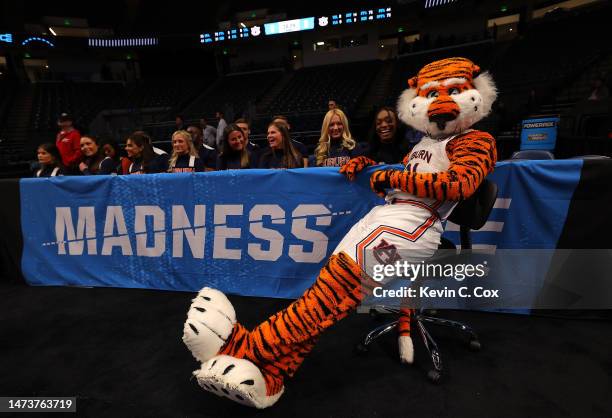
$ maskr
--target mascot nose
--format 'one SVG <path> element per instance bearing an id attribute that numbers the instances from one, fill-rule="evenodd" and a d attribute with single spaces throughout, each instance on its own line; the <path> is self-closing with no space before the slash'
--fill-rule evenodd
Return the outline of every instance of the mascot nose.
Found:
<path id="1" fill-rule="evenodd" d="M 446 123 L 455 119 L 456 119 L 456 116 L 452 113 L 440 113 L 429 116 L 429 121 L 435 123 L 440 130 L 444 130 Z"/>

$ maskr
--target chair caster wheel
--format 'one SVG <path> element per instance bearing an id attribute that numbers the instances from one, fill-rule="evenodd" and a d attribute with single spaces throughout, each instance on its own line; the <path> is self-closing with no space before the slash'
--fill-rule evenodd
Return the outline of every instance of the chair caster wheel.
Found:
<path id="1" fill-rule="evenodd" d="M 476 340 L 470 340 L 469 345 L 470 349 L 473 351 L 480 351 L 482 347 L 480 341 Z"/>
<path id="2" fill-rule="evenodd" d="M 369 350 L 369 348 L 365 345 L 363 343 L 359 343 L 355 345 L 354 349 L 357 354 L 362 355 L 367 354 Z"/>
<path id="3" fill-rule="evenodd" d="M 439 383 L 439 382 L 441 378 L 441 374 L 439 371 L 435 370 L 429 370 L 427 374 L 427 378 L 431 381 L 430 382 L 435 384 Z"/>

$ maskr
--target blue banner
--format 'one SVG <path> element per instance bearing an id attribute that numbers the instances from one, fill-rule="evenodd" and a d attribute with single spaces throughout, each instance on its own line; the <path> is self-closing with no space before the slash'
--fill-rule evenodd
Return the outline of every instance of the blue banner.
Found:
<path id="1" fill-rule="evenodd" d="M 334 168 L 283 170 L 242 170 L 189 174 L 166 174 L 135 176 L 94 176 L 20 180 L 23 241 L 22 268 L 24 276 L 30 285 L 104 286 L 194 291 L 206 285 L 231 293 L 256 296 L 295 298 L 312 283 L 327 258 L 347 231 L 375 205 L 383 203 L 369 188 L 369 175 L 378 167 L 369 169 L 351 184 Z M 490 219 L 482 230 L 473 232 L 474 245 L 489 248 L 555 248 L 582 165 L 581 160 L 499 163 L 491 178 L 499 185 L 499 197 Z M 457 229 L 448 224 L 446 235 L 458 242 Z"/>
<path id="2" fill-rule="evenodd" d="M 529 119 L 522 121 L 521 140 L 520 150 L 554 150 L 556 145 L 557 129 L 559 121 L 559 117 L 549 117 L 545 118 Z"/>

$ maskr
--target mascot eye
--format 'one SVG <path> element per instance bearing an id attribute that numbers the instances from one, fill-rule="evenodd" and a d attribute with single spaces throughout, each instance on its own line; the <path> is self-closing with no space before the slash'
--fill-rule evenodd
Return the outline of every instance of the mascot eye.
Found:
<path id="1" fill-rule="evenodd" d="M 438 91 L 433 90 L 429 92 L 426 97 L 429 98 L 437 98 L 439 95 Z"/>
<path id="2" fill-rule="evenodd" d="M 450 88 L 448 92 L 450 96 L 451 95 L 455 95 L 460 93 L 460 92 L 459 88 Z"/>

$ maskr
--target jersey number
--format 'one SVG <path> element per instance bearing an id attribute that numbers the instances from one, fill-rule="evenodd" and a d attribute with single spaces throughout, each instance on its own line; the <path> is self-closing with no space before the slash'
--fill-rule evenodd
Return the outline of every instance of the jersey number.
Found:
<path id="1" fill-rule="evenodd" d="M 419 163 L 415 163 L 414 165 L 412 164 L 407 164 L 404 171 L 407 172 L 416 172 L 418 167 Z"/>

